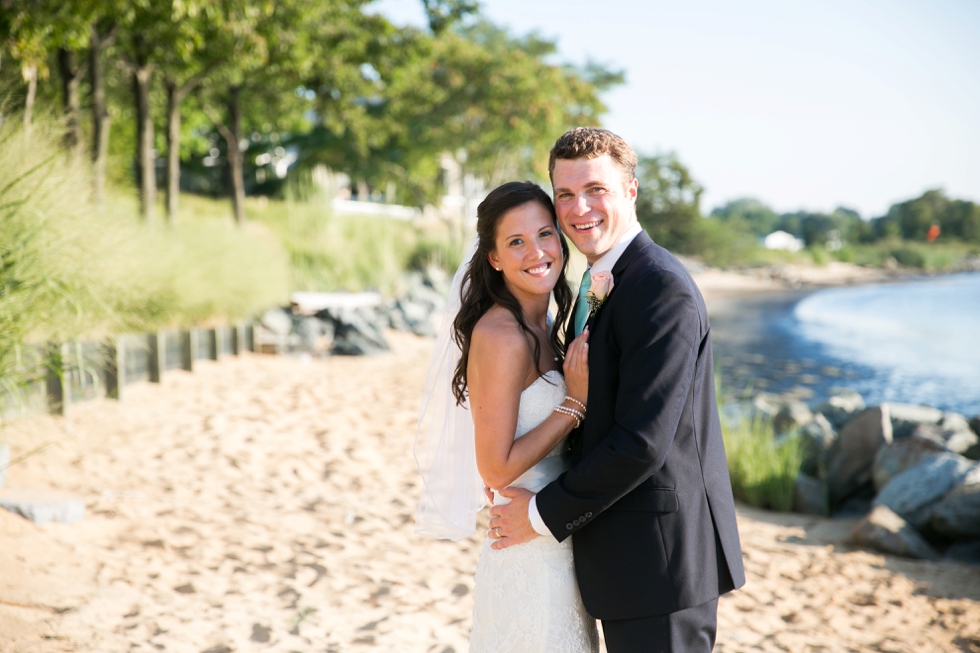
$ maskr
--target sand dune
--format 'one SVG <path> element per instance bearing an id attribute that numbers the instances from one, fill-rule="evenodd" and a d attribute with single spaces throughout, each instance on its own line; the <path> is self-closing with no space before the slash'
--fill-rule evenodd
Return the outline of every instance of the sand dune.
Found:
<path id="1" fill-rule="evenodd" d="M 391 332 L 392 353 L 372 358 L 305 361 L 296 358 L 254 356 L 199 364 L 196 373 L 170 372 L 162 385 L 132 386 L 124 402 L 98 401 L 76 406 L 67 419 L 41 417 L 7 424 L 6 437 L 16 455 L 50 439 L 58 443 L 9 470 L 11 487 L 60 490 L 83 498 L 89 511 L 84 522 L 39 527 L 0 510 L 0 651 L 376 651 L 464 653 L 470 622 L 472 580 L 481 535 L 462 543 L 434 542 L 411 533 L 419 484 L 411 451 L 418 403 L 432 341 Z M 980 569 L 947 563 L 912 562 L 850 549 L 840 544 L 847 523 L 742 509 L 739 516 L 749 580 L 746 588 L 721 600 L 719 651 L 980 651 Z"/>

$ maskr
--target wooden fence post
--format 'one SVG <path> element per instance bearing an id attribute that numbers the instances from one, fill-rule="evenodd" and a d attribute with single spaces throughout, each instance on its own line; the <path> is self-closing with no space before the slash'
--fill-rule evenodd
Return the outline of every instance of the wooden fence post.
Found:
<path id="1" fill-rule="evenodd" d="M 104 361 L 104 371 L 106 390 L 106 396 L 120 401 L 123 396 L 123 388 L 125 380 L 125 348 L 122 340 L 117 337 L 112 337 L 103 344 Z"/>
<path id="2" fill-rule="evenodd" d="M 158 332 L 147 334 L 148 358 L 148 367 L 149 381 L 155 383 L 161 383 L 166 363 L 166 337 L 164 332 L 158 330 Z"/>
<path id="3" fill-rule="evenodd" d="M 193 364 L 196 357 L 197 349 L 197 330 L 192 328 L 185 331 L 180 331 L 181 343 L 181 358 L 182 360 L 181 369 L 189 372 L 193 372 Z"/>
<path id="4" fill-rule="evenodd" d="M 218 328 L 210 328 L 205 331 L 208 344 L 209 354 L 209 359 L 216 361 L 220 358 Z"/>
<path id="5" fill-rule="evenodd" d="M 244 323 L 239 322 L 232 326 L 230 330 L 230 334 L 232 339 L 232 353 L 237 356 L 246 350 L 245 345 L 245 330 Z"/>
<path id="6" fill-rule="evenodd" d="M 48 411 L 50 414 L 63 416 L 67 415 L 70 398 L 69 374 L 67 368 L 68 348 L 67 344 L 61 344 L 50 342 L 47 346 L 45 357 L 46 379 L 46 394 Z"/>

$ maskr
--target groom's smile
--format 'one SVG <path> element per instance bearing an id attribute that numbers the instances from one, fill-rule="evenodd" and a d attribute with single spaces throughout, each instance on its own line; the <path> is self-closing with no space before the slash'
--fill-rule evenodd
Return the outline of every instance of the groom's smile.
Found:
<path id="1" fill-rule="evenodd" d="M 556 159 L 552 177 L 555 195 L 555 206 L 560 225 L 567 236 L 587 258 L 590 265 L 615 245 L 635 221 L 635 202 L 637 191 L 637 180 L 633 178 L 627 181 L 623 168 L 607 154 L 595 158 Z"/>

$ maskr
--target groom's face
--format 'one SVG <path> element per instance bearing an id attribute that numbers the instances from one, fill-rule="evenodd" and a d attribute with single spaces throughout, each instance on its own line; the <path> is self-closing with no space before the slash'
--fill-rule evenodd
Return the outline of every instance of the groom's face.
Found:
<path id="1" fill-rule="evenodd" d="M 624 171 L 607 153 L 596 158 L 560 159 L 556 160 L 552 176 L 557 216 L 563 232 L 587 258 L 590 265 L 612 248 L 635 221 L 635 205 L 638 183 L 635 178 L 626 181 Z"/>

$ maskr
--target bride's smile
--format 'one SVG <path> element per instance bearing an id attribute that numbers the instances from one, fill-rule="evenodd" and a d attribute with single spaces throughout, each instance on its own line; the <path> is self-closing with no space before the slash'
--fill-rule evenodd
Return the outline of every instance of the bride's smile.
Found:
<path id="1" fill-rule="evenodd" d="M 502 274 L 509 289 L 519 300 L 523 297 L 549 295 L 561 272 L 562 254 L 559 236 L 549 211 L 536 202 L 528 202 L 509 211 L 499 220 L 495 248 L 488 256 L 491 265 Z"/>

